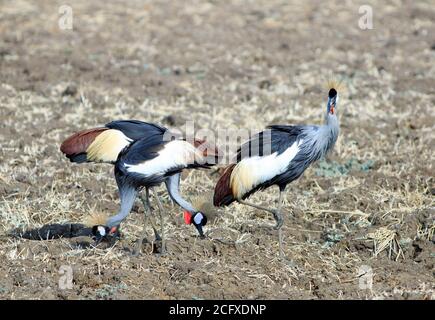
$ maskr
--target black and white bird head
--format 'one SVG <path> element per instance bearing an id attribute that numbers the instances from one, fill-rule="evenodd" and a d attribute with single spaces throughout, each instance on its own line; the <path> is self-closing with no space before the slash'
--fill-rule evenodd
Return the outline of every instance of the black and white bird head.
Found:
<path id="1" fill-rule="evenodd" d="M 114 227 L 111 228 L 107 226 L 101 225 L 96 225 L 92 227 L 92 233 L 96 243 L 99 243 L 100 241 L 109 237 L 118 236 L 118 228 Z"/>
<path id="2" fill-rule="evenodd" d="M 339 95 L 346 91 L 346 87 L 344 82 L 341 80 L 336 79 L 333 75 L 327 82 L 326 85 L 327 90 L 328 88 L 328 95 L 327 110 L 326 119 L 331 118 L 332 120 L 336 120 L 337 116 L 337 108 L 339 100 Z"/>
<path id="3" fill-rule="evenodd" d="M 204 238 L 203 225 L 204 227 L 207 223 L 207 218 L 205 214 L 199 211 L 192 213 L 188 211 L 184 211 L 184 219 L 186 224 L 193 224 L 197 230 L 201 238 Z"/>
<path id="4" fill-rule="evenodd" d="M 92 233 L 96 241 L 99 242 L 110 233 L 110 228 L 106 226 L 100 225 L 96 225 L 92 227 Z"/>
<path id="5" fill-rule="evenodd" d="M 332 116 L 336 116 L 337 106 L 339 98 L 337 90 L 334 88 L 330 88 L 328 94 L 328 98 L 327 109 L 328 115 Z"/>

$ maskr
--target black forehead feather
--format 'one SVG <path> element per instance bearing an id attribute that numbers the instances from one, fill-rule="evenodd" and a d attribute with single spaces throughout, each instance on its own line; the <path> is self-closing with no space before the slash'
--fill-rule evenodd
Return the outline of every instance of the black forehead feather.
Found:
<path id="1" fill-rule="evenodd" d="M 330 89 L 328 94 L 329 98 L 332 98 L 336 96 L 337 95 L 337 91 L 333 88 Z"/>

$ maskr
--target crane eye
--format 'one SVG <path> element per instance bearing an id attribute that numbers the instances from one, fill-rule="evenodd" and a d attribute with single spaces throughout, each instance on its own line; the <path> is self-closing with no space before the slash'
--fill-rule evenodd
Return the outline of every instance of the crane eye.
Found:
<path id="1" fill-rule="evenodd" d="M 333 98 L 337 95 L 337 91 L 333 88 L 330 89 L 328 94 L 329 98 Z"/>

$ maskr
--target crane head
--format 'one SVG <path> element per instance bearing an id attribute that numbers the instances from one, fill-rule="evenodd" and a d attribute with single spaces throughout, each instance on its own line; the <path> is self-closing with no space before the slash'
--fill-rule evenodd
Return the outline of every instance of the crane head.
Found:
<path id="1" fill-rule="evenodd" d="M 207 218 L 205 214 L 199 211 L 192 214 L 191 212 L 185 210 L 184 215 L 184 219 L 186 224 L 193 224 L 197 230 L 201 238 L 204 238 L 203 228 L 207 223 Z"/>
<path id="2" fill-rule="evenodd" d="M 331 76 L 328 81 L 327 81 L 325 86 L 328 90 L 327 115 L 331 116 L 335 116 L 336 114 L 338 101 L 339 99 L 339 94 L 338 94 L 340 91 L 340 95 L 347 90 L 344 82 L 343 81 L 338 79 L 334 76 Z"/>
<path id="3" fill-rule="evenodd" d="M 334 88 L 330 88 L 328 94 L 327 112 L 331 115 L 335 115 L 336 111 L 337 104 L 339 99 L 337 90 Z"/>
<path id="4" fill-rule="evenodd" d="M 96 225 L 92 227 L 92 233 L 95 240 L 97 244 L 102 240 L 108 237 L 113 236 L 117 236 L 118 234 L 118 228 L 114 227 L 110 228 L 107 226 L 100 225 Z"/>

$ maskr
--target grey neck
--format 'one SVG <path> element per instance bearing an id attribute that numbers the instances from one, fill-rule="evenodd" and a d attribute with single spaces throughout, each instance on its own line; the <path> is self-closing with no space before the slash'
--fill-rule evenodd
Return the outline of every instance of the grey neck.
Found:
<path id="1" fill-rule="evenodd" d="M 330 115 L 332 114 L 327 113 L 324 125 L 320 127 L 320 134 L 318 138 L 321 140 L 322 149 L 322 156 L 332 149 L 338 137 L 339 131 L 339 123 L 338 118 L 336 114 Z"/>
<path id="2" fill-rule="evenodd" d="M 182 174 L 178 173 L 176 174 L 171 176 L 166 179 L 165 183 L 169 194 L 173 201 L 174 201 L 185 210 L 189 211 L 191 213 L 196 213 L 197 211 L 190 203 L 182 198 L 180 194 L 179 189 L 181 175 Z"/>
<path id="3" fill-rule="evenodd" d="M 119 185 L 119 192 L 121 200 L 121 205 L 119 213 L 113 216 L 108 219 L 106 225 L 110 228 L 119 225 L 127 216 L 130 212 L 133 206 L 135 199 L 137 195 L 137 191 L 133 187 L 126 185 Z"/>
<path id="4" fill-rule="evenodd" d="M 304 142 L 301 148 L 301 154 L 305 154 L 306 163 L 312 163 L 316 161 L 325 156 L 326 153 L 332 149 L 337 139 L 339 131 L 338 118 L 334 115 L 327 114 L 325 119 L 325 123 L 319 127 L 311 126 L 306 126 L 305 131 L 302 138 Z"/>
<path id="5" fill-rule="evenodd" d="M 331 135 L 337 137 L 339 132 L 339 123 L 338 118 L 336 114 L 332 115 L 328 113 L 327 114 L 325 120 L 324 126 L 326 131 Z"/>

